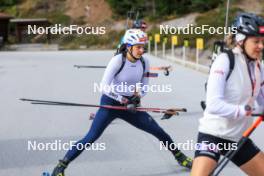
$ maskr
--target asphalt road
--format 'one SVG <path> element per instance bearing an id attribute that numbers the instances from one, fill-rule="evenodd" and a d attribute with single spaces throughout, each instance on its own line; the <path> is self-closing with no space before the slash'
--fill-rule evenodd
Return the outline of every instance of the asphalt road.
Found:
<path id="1" fill-rule="evenodd" d="M 66 107 L 35 105 L 19 101 L 19 98 L 29 98 L 95 104 L 99 104 L 100 92 L 94 92 L 94 83 L 100 83 L 104 69 L 77 69 L 72 66 L 76 64 L 97 65 L 106 65 L 115 51 L 52 51 L 50 52 L 0 52 L 0 59 L 0 152 L 0 176 L 39 176 L 46 171 L 51 171 L 59 159 L 64 156 L 66 150 L 54 150 L 50 147 L 44 148 L 47 143 L 56 143 L 64 144 L 70 141 L 76 141 L 86 134 L 92 122 L 89 118 L 90 112 L 96 112 L 96 108 Z M 66 170 L 66 176 L 85 176 L 89 175 L 96 176 L 169 176 L 175 175 L 184 176 L 190 175 L 188 171 L 178 165 L 170 153 L 164 150 L 160 150 L 160 144 L 154 137 L 135 128 L 121 120 L 115 120 L 104 133 L 93 150 L 85 151 Z M 149 107 L 161 107 L 165 108 L 176 107 L 187 107 L 188 112 L 164 121 L 160 120 L 160 114 L 152 114 L 158 123 L 168 132 L 178 145 L 188 143 L 195 143 L 198 126 L 198 119 L 203 116 L 199 103 L 204 97 L 204 83 L 208 75 L 150 56 L 149 57 L 152 66 L 173 65 L 173 72 L 167 77 L 160 73 L 158 78 L 152 78 L 150 83 L 160 85 L 171 85 L 172 91 L 168 93 L 160 93 L 150 92 L 144 99 L 142 105 Z M 264 125 L 261 125 L 253 135 L 253 139 L 262 150 L 264 149 L 263 135 L 264 131 Z M 230 163 L 224 170 L 222 175 L 244 175 L 241 171 Z M 193 156 L 194 150 L 183 150 L 187 155 Z M 100 150 L 99 144 L 104 144 L 104 150 Z M 39 148 L 32 147 L 35 142 Z"/>

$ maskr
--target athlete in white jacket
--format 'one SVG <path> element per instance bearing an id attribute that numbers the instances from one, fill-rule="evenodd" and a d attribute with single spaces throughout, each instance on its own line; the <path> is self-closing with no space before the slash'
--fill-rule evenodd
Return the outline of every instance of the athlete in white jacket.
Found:
<path id="1" fill-rule="evenodd" d="M 194 162 L 191 174 L 193 176 L 208 176 L 216 166 L 221 154 L 225 155 L 229 150 L 236 149 L 238 140 L 242 137 L 243 132 L 250 126 L 253 120 L 251 116 L 251 111 L 254 107 L 254 101 L 258 103 L 260 107 L 264 107 L 264 86 L 261 85 L 264 81 L 264 71 L 260 63 L 261 54 L 263 49 L 264 35 L 264 19 L 253 14 L 243 13 L 236 17 L 233 26 L 237 28 L 237 33 L 233 39 L 236 45 L 232 51 L 235 57 L 235 66 L 228 80 L 226 78 L 229 71 L 229 60 L 226 53 L 219 55 L 216 59 L 211 68 L 207 87 L 207 106 L 204 112 L 204 116 L 200 120 L 198 139 Z M 235 164 L 243 170 L 247 175 L 264 176 L 264 153 L 255 145 L 253 141 L 249 139 L 246 143 L 231 160 Z"/>

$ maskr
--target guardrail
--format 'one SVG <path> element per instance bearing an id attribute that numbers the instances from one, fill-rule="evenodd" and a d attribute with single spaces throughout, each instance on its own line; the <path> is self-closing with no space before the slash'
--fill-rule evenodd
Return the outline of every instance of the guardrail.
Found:
<path id="1" fill-rule="evenodd" d="M 161 50 L 158 50 L 157 44 L 160 43 L 160 36 L 155 34 L 154 47 L 152 52 L 151 48 L 152 50 L 151 46 L 152 36 L 148 42 L 148 53 L 153 55 L 156 56 L 160 57 L 164 59 L 167 59 L 171 61 L 196 70 L 199 71 L 206 73 L 210 72 L 209 71 L 209 66 L 203 65 L 202 65 L 200 61 L 201 61 L 200 54 L 203 49 L 204 49 L 203 45 L 203 39 L 199 38 L 196 39 L 196 46 L 195 61 L 193 62 L 187 59 L 187 54 L 185 54 L 189 51 L 186 49 L 190 47 L 189 46 L 188 41 L 185 41 L 183 46 L 181 48 L 181 56 L 176 56 L 175 53 L 175 46 L 177 43 L 177 37 L 173 36 L 171 40 L 171 49 L 170 47 L 171 52 L 170 53 L 172 54 L 166 54 L 167 49 L 166 48 L 167 40 L 168 42 L 167 38 L 164 38 L 163 42 L 160 44 L 162 45 Z"/>

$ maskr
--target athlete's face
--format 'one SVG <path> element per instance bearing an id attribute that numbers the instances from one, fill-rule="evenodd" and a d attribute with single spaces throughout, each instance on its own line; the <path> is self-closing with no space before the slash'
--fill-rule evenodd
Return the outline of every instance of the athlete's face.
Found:
<path id="1" fill-rule="evenodd" d="M 248 37 L 244 44 L 246 53 L 252 58 L 256 59 L 260 59 L 262 52 L 262 51 L 264 47 L 264 37 Z"/>
<path id="2" fill-rule="evenodd" d="M 137 45 L 133 45 L 135 46 L 131 47 L 131 51 L 134 57 L 139 58 L 137 59 L 141 58 L 142 54 L 143 56 L 144 50 L 144 45 L 143 44 L 139 44 Z"/>

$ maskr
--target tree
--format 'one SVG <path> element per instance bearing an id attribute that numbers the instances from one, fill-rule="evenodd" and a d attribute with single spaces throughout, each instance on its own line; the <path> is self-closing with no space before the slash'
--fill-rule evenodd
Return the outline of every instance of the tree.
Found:
<path id="1" fill-rule="evenodd" d="M 1 0 L 1 6 L 10 6 L 14 5 L 19 1 L 17 0 Z"/>

